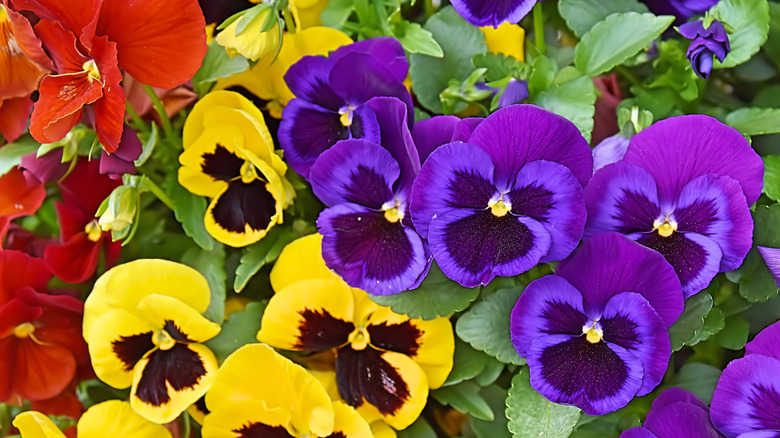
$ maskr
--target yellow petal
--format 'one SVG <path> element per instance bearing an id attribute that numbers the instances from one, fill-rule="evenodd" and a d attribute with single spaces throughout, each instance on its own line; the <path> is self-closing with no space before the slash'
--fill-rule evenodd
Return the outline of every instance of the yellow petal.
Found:
<path id="1" fill-rule="evenodd" d="M 300 0 L 291 2 L 291 8 L 297 25 L 296 27 L 304 30 L 313 26 L 318 26 L 322 24 L 321 15 L 327 5 L 327 0 Z"/>
<path id="2" fill-rule="evenodd" d="M 397 435 L 394 429 L 393 429 L 382 420 L 378 420 L 370 423 L 370 427 L 374 438 L 397 438 Z"/>
<path id="3" fill-rule="evenodd" d="M 98 378 L 114 388 L 122 389 L 132 386 L 133 368 L 144 356 L 155 348 L 152 338 L 154 332 L 157 328 L 150 325 L 148 321 L 140 318 L 133 314 L 121 309 L 116 309 L 106 313 L 96 320 L 87 340 L 92 366 Z"/>
<path id="4" fill-rule="evenodd" d="M 498 54 L 503 54 L 513 57 L 519 61 L 524 61 L 524 44 L 525 32 L 523 28 L 518 25 L 505 22 L 495 28 L 489 26 L 480 28 L 485 36 L 485 41 L 490 52 Z"/>
<path id="5" fill-rule="evenodd" d="M 78 438 L 170 438 L 171 434 L 165 427 L 151 422 L 135 412 L 127 402 L 116 400 L 111 400 L 92 406 L 83 414 L 77 425 Z"/>
<path id="6" fill-rule="evenodd" d="M 12 422 L 13 426 L 20 430 L 22 438 L 65 438 L 65 436 L 48 417 L 39 412 L 33 411 L 27 411 L 16 416 Z"/>
<path id="7" fill-rule="evenodd" d="M 130 313 L 134 312 L 141 299 L 153 293 L 175 297 L 201 313 L 207 309 L 210 301 L 210 290 L 206 279 L 196 270 L 180 263 L 159 259 L 138 259 L 115 267 L 103 274 L 97 281 L 85 303 L 83 329 L 83 336 L 87 341 L 93 324 L 99 317 L 111 310 L 123 309 Z"/>
<path id="8" fill-rule="evenodd" d="M 216 376 L 217 362 L 213 353 L 205 346 L 198 344 L 185 344 L 177 343 L 168 350 L 157 349 L 140 361 L 134 369 L 130 402 L 133 409 L 148 420 L 160 424 L 172 421 L 191 405 L 206 393 Z"/>
<path id="9" fill-rule="evenodd" d="M 281 408 L 290 410 L 291 425 L 301 434 L 313 433 L 321 437 L 329 435 L 333 430 L 334 415 L 330 399 L 320 383 L 300 366 L 280 355 L 267 345 L 261 344 L 249 344 L 238 349 L 227 358 L 220 369 L 216 379 L 206 396 L 207 407 L 213 412 L 228 410 L 237 402 L 263 401 L 269 409 Z"/>
<path id="10" fill-rule="evenodd" d="M 279 165 L 279 163 L 274 163 L 273 142 L 261 112 L 255 106 L 251 112 L 233 107 L 225 106 L 217 106 L 204 111 L 203 120 L 205 129 L 212 127 L 221 128 L 227 126 L 233 126 L 240 130 L 243 136 L 243 142 L 240 146 L 256 155 L 260 159 L 272 165 Z M 285 167 L 275 170 L 282 175 L 286 170 L 286 165 L 280 160 L 280 164 Z M 235 93 L 240 98 L 246 100 L 243 96 Z"/>
<path id="11" fill-rule="evenodd" d="M 215 39 L 217 43 L 226 48 L 228 54 L 232 56 L 240 54 L 250 60 L 255 61 L 268 53 L 276 50 L 279 43 L 280 36 L 279 27 L 275 25 L 266 32 L 262 32 L 262 28 L 271 8 L 267 8 L 252 19 L 240 35 L 236 35 L 236 30 L 238 25 L 246 20 L 246 16 L 243 16 L 229 25 L 218 34 Z"/>
<path id="12" fill-rule="evenodd" d="M 188 407 L 187 412 L 199 425 L 203 425 L 205 418 L 209 413 L 205 405 L 205 396 L 203 396 L 194 403 Z"/>
<path id="13" fill-rule="evenodd" d="M 289 425 L 291 416 L 289 410 L 281 408 L 268 408 L 263 401 L 257 400 L 248 400 L 250 401 L 233 402 L 219 409 L 212 412 L 204 418 L 203 426 L 201 433 L 203 438 L 235 438 L 239 436 L 277 436 L 292 435 L 293 431 L 286 430 L 285 426 Z"/>
<path id="14" fill-rule="evenodd" d="M 195 342 L 200 343 L 212 338 L 218 334 L 221 328 L 218 324 L 211 322 L 194 309 L 176 298 L 158 294 L 154 294 L 146 297 L 139 302 L 138 309 L 139 315 L 143 315 L 154 328 L 165 329 L 174 340 L 182 342 Z"/>
<path id="15" fill-rule="evenodd" d="M 333 434 L 340 433 L 344 436 L 350 438 L 373 438 L 371 430 L 367 422 L 351 407 L 342 402 L 338 401 L 333 403 L 333 407 L 335 415 Z"/>
<path id="16" fill-rule="evenodd" d="M 326 266 L 321 254 L 322 235 L 312 234 L 298 239 L 290 243 L 283 249 L 270 273 L 270 279 L 273 290 L 278 291 L 293 283 L 302 280 L 316 279 L 331 280 L 340 280 L 340 277 Z"/>
<path id="17" fill-rule="evenodd" d="M 236 126 L 228 124 L 224 125 L 214 125 L 204 129 L 192 144 L 182 152 L 178 159 L 181 164 L 178 173 L 178 182 L 190 192 L 199 196 L 215 197 L 227 188 L 227 181 L 216 179 L 202 170 L 206 157 L 214 155 L 220 147 L 242 160 L 246 159 L 239 148 L 244 144 L 244 137 L 242 131 Z"/>
<path id="18" fill-rule="evenodd" d="M 347 342 L 349 335 L 352 331 L 353 298 L 349 287 L 341 281 L 329 280 L 304 280 L 292 284 L 277 292 L 270 300 L 264 312 L 260 330 L 257 336 L 259 340 L 277 348 L 289 350 L 304 350 L 319 351 L 336 347 Z"/>

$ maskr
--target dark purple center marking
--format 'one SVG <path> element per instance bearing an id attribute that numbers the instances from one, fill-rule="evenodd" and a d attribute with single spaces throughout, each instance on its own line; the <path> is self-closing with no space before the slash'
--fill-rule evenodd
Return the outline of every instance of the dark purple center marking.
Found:
<path id="1" fill-rule="evenodd" d="M 660 236 L 656 231 L 645 235 L 638 239 L 638 242 L 661 253 L 674 269 L 684 287 L 693 279 L 705 268 L 707 260 L 707 254 L 704 248 L 697 243 L 685 237 L 683 234 L 676 232 L 667 237 Z"/>
<path id="2" fill-rule="evenodd" d="M 112 341 L 112 350 L 123 363 L 123 368 L 125 372 L 131 372 L 137 362 L 141 360 L 146 353 L 152 350 L 155 346 L 152 340 L 152 332 L 149 332 L 141 334 L 123 337 L 118 340 Z"/>
<path id="3" fill-rule="evenodd" d="M 559 391 L 571 397 L 584 389 L 585 395 L 591 400 L 600 400 L 614 395 L 621 389 L 628 378 L 628 368 L 618 355 L 609 348 L 605 342 L 590 343 L 583 335 L 564 342 L 550 346 L 543 350 L 540 359 L 543 378 Z"/>
<path id="4" fill-rule="evenodd" d="M 370 325 L 366 328 L 369 334 L 371 344 L 376 347 L 385 350 L 397 352 L 404 354 L 410 357 L 415 357 L 420 346 L 420 339 L 423 333 L 409 320 L 399 324 L 390 324 L 384 323 L 376 325 Z"/>
<path id="5" fill-rule="evenodd" d="M 616 230 L 624 234 L 629 234 L 637 232 L 646 232 L 653 229 L 653 222 L 660 212 L 660 208 L 651 201 L 642 193 L 623 190 L 622 196 L 618 200 L 616 205 L 617 213 L 612 217 L 620 222 Z"/>
<path id="6" fill-rule="evenodd" d="M 201 170 L 215 180 L 219 180 L 228 182 L 240 175 L 240 170 L 244 160 L 227 150 L 224 146 L 217 144 L 213 153 L 207 153 L 203 154 L 203 160 L 201 164 Z"/>
<path id="7" fill-rule="evenodd" d="M 391 415 L 397 412 L 410 398 L 410 392 L 408 386 L 396 369 L 381 357 L 382 353 L 370 347 L 359 351 L 353 350 L 349 344 L 338 350 L 336 361 L 336 379 L 339 392 L 346 403 L 354 407 L 362 406 L 364 400 L 373 405 L 384 415 Z"/>
<path id="8" fill-rule="evenodd" d="M 363 165 L 359 165 L 356 169 L 352 171 L 350 178 L 350 184 L 345 190 L 348 195 L 348 201 L 374 209 L 379 210 L 386 201 L 393 198 L 393 194 L 390 188 L 390 184 L 384 177 L 373 170 Z"/>
<path id="9" fill-rule="evenodd" d="M 164 327 L 165 332 L 174 340 L 180 342 L 195 342 L 188 338 L 175 323 L 174 321 L 170 320 L 165 320 Z"/>
<path id="10" fill-rule="evenodd" d="M 454 207 L 473 208 L 479 209 L 486 208 L 491 197 L 496 193 L 496 189 L 492 183 L 476 173 L 461 170 L 454 172 L 454 179 L 451 180 L 448 188 L 449 193 L 444 194 L 449 204 Z"/>
<path id="11" fill-rule="evenodd" d="M 237 438 L 294 438 L 294 436 L 289 434 L 285 428 L 281 426 L 271 426 L 261 423 L 251 423 L 242 427 L 231 431 L 238 434 Z"/>
<path id="12" fill-rule="evenodd" d="M 528 186 L 513 190 L 507 194 L 512 203 L 512 211 L 514 214 L 528 216 L 538 221 L 546 221 L 550 219 L 549 213 L 553 209 L 554 193 L 541 186 L 533 184 Z"/>
<path id="13" fill-rule="evenodd" d="M 605 340 L 616 344 L 629 350 L 635 350 L 640 344 L 639 340 L 638 325 L 633 321 L 624 315 L 619 314 L 613 317 L 600 320 L 603 331 Z"/>
<path id="14" fill-rule="evenodd" d="M 189 348 L 186 344 L 177 343 L 168 350 L 156 350 L 149 355 L 149 360 L 143 370 L 142 375 L 137 386 L 136 396 L 143 402 L 156 407 L 162 406 L 171 400 L 166 382 L 176 391 L 193 388 L 207 372 L 197 352 Z"/>
<path id="15" fill-rule="evenodd" d="M 354 330 L 354 326 L 351 322 L 347 322 L 334 317 L 326 310 L 318 310 L 306 309 L 300 312 L 303 319 L 298 328 L 298 341 L 294 347 L 309 351 L 321 351 L 341 346 L 347 342 L 349 334 Z"/>
<path id="16" fill-rule="evenodd" d="M 543 332 L 549 334 L 565 334 L 573 336 L 578 336 L 582 334 L 582 326 L 589 321 L 587 317 L 568 303 L 557 301 L 547 301 L 542 315 L 546 322 Z"/>
<path id="17" fill-rule="evenodd" d="M 675 217 L 677 220 L 679 229 L 683 231 L 687 231 L 705 235 L 710 235 L 710 229 L 713 224 L 719 220 L 717 207 L 715 201 L 711 199 L 699 199 L 691 205 L 687 207 L 675 210 Z"/>
<path id="18" fill-rule="evenodd" d="M 276 201 L 271 193 L 266 189 L 264 181 L 256 179 L 247 184 L 238 179 L 228 183 L 228 188 L 219 198 L 211 213 L 216 223 L 226 230 L 235 233 L 244 233 L 246 223 L 254 230 L 263 230 L 267 228 L 276 210 Z"/>

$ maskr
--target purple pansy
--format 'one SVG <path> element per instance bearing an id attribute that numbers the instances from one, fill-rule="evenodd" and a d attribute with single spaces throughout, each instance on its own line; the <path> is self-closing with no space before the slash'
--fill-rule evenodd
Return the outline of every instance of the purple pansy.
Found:
<path id="1" fill-rule="evenodd" d="M 585 190 L 588 218 L 585 235 L 589 236 L 608 231 L 617 231 L 663 254 L 677 272 L 686 298 L 705 288 L 717 273 L 733 270 L 740 266 L 751 247 L 753 224 L 748 208 L 760 195 L 763 178 L 763 162 L 740 133 L 708 116 L 693 115 L 670 118 L 655 124 L 633 137 L 622 161 L 601 168 L 596 172 Z"/>
<path id="2" fill-rule="evenodd" d="M 581 237 L 585 220 L 585 212 L 582 187 L 592 175 L 592 159 L 589 147 L 577 128 L 568 120 L 543 109 L 530 105 L 515 105 L 497 111 L 479 123 L 470 134 L 467 141 L 455 141 L 442 145 L 429 154 L 413 186 L 411 208 L 414 225 L 421 236 L 427 237 L 434 257 L 442 270 L 448 277 L 467 287 L 488 283 L 496 276 L 513 276 L 526 271 L 537 264 L 562 260 L 575 248 Z M 461 121 L 455 127 L 453 138 L 471 129 Z"/>
<path id="3" fill-rule="evenodd" d="M 683 302 L 679 282 L 671 266 L 658 254 L 616 233 L 605 233 L 588 240 L 557 268 L 556 275 L 549 275 L 533 281 L 528 285 L 512 311 L 510 323 L 511 339 L 518 353 L 527 359 L 533 388 L 553 402 L 577 406 L 589 415 L 602 415 L 625 406 L 633 397 L 647 394 L 659 384 L 665 373 L 672 352 L 667 329 L 682 312 Z"/>
<path id="4" fill-rule="evenodd" d="M 719 0 L 642 0 L 655 15 L 673 15 L 678 18 L 674 23 L 682 23 L 692 16 L 703 13 L 716 4 Z"/>
<path id="5" fill-rule="evenodd" d="M 380 143 L 380 129 L 376 114 L 364 103 L 374 97 L 381 96 L 397 97 L 406 104 L 409 127 L 413 124 L 414 115 L 411 97 L 403 82 L 407 75 L 409 65 L 402 47 L 396 39 L 387 37 L 366 40 L 337 49 L 326 58 L 321 56 L 305 56 L 290 68 L 285 75 L 285 81 L 295 96 L 284 109 L 278 135 L 286 160 L 293 170 L 307 178 L 311 167 L 320 154 L 340 140 L 356 138 L 362 138 L 375 143 Z"/>
<path id="6" fill-rule="evenodd" d="M 451 0 L 451 4 L 455 9 L 466 21 L 475 26 L 491 26 L 496 27 L 505 21 L 516 24 L 531 11 L 537 0 Z"/>
<path id="7" fill-rule="evenodd" d="M 642 427 L 637 427 L 624 431 L 619 438 L 675 438 L 686 437 L 709 438 L 724 438 L 714 427 L 710 419 L 709 408 L 704 402 L 690 392 L 677 388 L 670 388 L 663 391 L 653 402 L 651 410 L 648 414 Z"/>
<path id="8" fill-rule="evenodd" d="M 599 169 L 607 165 L 620 161 L 624 156 L 630 140 L 621 134 L 615 134 L 615 135 L 608 137 L 603 140 L 596 146 L 592 150 L 594 165 L 594 172 Z"/>
<path id="9" fill-rule="evenodd" d="M 427 245 L 413 227 L 409 215 L 409 197 L 413 181 L 420 168 L 420 161 L 407 125 L 407 106 L 396 98 L 378 97 L 367 101 L 364 106 L 375 115 L 381 129 L 381 141 L 377 143 L 364 139 L 350 139 L 340 141 L 320 155 L 311 168 L 310 180 L 315 195 L 329 207 L 320 214 L 317 224 L 323 237 L 323 257 L 327 265 L 341 276 L 350 286 L 362 289 L 376 295 L 394 294 L 416 287 L 427 272 L 431 258 Z"/>
<path id="10" fill-rule="evenodd" d="M 745 347 L 745 357 L 730 362 L 720 377 L 714 392 L 711 407 L 712 420 L 715 427 L 727 437 L 753 438 L 774 437 L 780 436 L 780 321 L 764 329 L 750 342 Z"/>
<path id="11" fill-rule="evenodd" d="M 687 56 L 691 63 L 694 71 L 699 77 L 705 79 L 710 75 L 713 65 L 713 58 L 717 58 L 722 63 L 730 51 L 730 45 L 728 35 L 722 23 L 715 19 L 708 28 L 704 28 L 703 23 L 700 19 L 699 21 L 687 23 L 679 27 L 680 34 L 685 37 L 692 40 L 687 51 Z"/>

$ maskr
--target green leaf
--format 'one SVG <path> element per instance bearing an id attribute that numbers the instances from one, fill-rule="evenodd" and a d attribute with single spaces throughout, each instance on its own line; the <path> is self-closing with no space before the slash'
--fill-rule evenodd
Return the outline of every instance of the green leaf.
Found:
<path id="1" fill-rule="evenodd" d="M 240 259 L 239 264 L 236 269 L 233 287 L 236 292 L 241 292 L 249 281 L 263 266 L 274 261 L 285 246 L 296 238 L 296 234 L 291 229 L 280 227 L 273 227 L 262 240 L 246 248 Z"/>
<path id="2" fill-rule="evenodd" d="M 493 411 L 494 417 L 494 421 L 485 421 L 469 417 L 467 420 L 470 426 L 477 438 L 496 438 L 508 436 L 508 429 L 507 427 L 508 421 L 504 413 L 506 406 L 507 390 L 496 385 L 492 385 L 482 389 L 481 394 Z"/>
<path id="3" fill-rule="evenodd" d="M 769 57 L 774 62 L 777 67 L 780 67 L 780 4 L 772 2 L 774 3 L 769 3 L 770 25 L 768 36 L 764 49 Z"/>
<path id="4" fill-rule="evenodd" d="M 577 45 L 575 51 L 575 66 L 581 71 L 591 77 L 599 75 L 608 71 L 645 49 L 669 27 L 674 20 L 674 16 L 656 16 L 650 13 L 643 13 L 629 12 L 613 14 L 595 25 L 585 34 Z"/>
<path id="5" fill-rule="evenodd" d="M 428 109 L 436 113 L 442 113 L 442 106 L 439 95 L 443 90 L 447 88 L 451 79 L 459 81 L 465 80 L 474 69 L 471 59 L 477 54 L 487 52 L 487 47 L 484 41 L 484 34 L 477 28 L 467 23 L 450 5 L 443 8 L 429 18 L 423 28 L 430 32 L 443 51 L 443 57 L 439 58 L 421 54 L 411 54 L 410 59 L 410 75 L 414 92 L 420 103 Z"/>
<path id="6" fill-rule="evenodd" d="M 439 317 L 446 317 L 464 309 L 479 296 L 479 288 L 465 288 L 446 277 L 434 261 L 428 274 L 418 288 L 393 295 L 383 296 L 368 295 L 371 300 L 382 306 L 389 306 L 395 313 L 404 314 L 415 319 L 420 318 L 430 320 Z"/>
<path id="7" fill-rule="evenodd" d="M 171 172 L 163 183 L 163 188 L 174 203 L 174 213 L 175 217 L 182 227 L 186 235 L 193 239 L 195 243 L 203 249 L 209 251 L 214 248 L 216 242 L 206 230 L 204 223 L 204 219 L 207 208 L 207 203 L 205 198 L 192 194 L 180 185 L 177 179 L 177 173 Z"/>
<path id="8" fill-rule="evenodd" d="M 710 11 L 710 15 L 723 21 L 733 28 L 734 32 L 728 35 L 731 50 L 722 64 L 716 58 L 713 68 L 730 68 L 745 62 L 757 53 L 766 40 L 769 32 L 769 8 L 767 0 L 720 0 Z"/>
<path id="9" fill-rule="evenodd" d="M 777 231 L 780 227 L 780 204 L 774 204 L 770 206 L 758 205 L 752 213 L 754 224 L 753 242 L 754 246 L 748 254 L 740 268 L 726 275 L 732 280 L 739 283 L 739 294 L 752 303 L 764 302 L 776 296 L 779 290 L 775 281 L 768 269 L 763 259 L 756 250 L 755 246 L 762 246 L 780 248 L 780 235 Z"/>
<path id="10" fill-rule="evenodd" d="M 488 70 L 485 73 L 485 79 L 489 82 L 500 80 L 513 75 L 521 63 L 514 58 L 501 54 L 484 53 L 475 55 L 472 59 L 472 62 L 476 68 L 484 68 Z"/>
<path id="11" fill-rule="evenodd" d="M 244 345 L 258 342 L 256 338 L 261 326 L 261 319 L 268 301 L 266 300 L 259 302 L 252 302 L 248 304 L 245 310 L 235 312 L 229 315 L 228 320 L 225 321 L 219 334 L 215 337 L 205 343 L 214 353 L 220 363 L 233 352 Z"/>
<path id="12" fill-rule="evenodd" d="M 519 373 L 513 378 L 506 402 L 506 416 L 509 420 L 508 427 L 515 438 L 567 438 L 572 432 L 580 416 L 580 409 L 572 406 L 560 405 L 549 401 L 533 389 L 530 384 L 528 369 L 521 369 Z"/>
<path id="13" fill-rule="evenodd" d="M 422 28 L 420 24 L 403 20 L 392 24 L 392 33 L 400 42 L 407 53 L 417 53 L 434 57 L 440 58 L 445 54 L 430 32 Z"/>
<path id="14" fill-rule="evenodd" d="M 529 92 L 534 96 L 538 93 L 547 90 L 553 83 L 558 72 L 558 66 L 554 60 L 545 56 L 538 56 L 534 61 L 532 69 L 528 79 Z"/>
<path id="15" fill-rule="evenodd" d="M 558 7 L 561 16 L 576 36 L 581 37 L 585 34 L 597 23 L 606 19 L 609 15 L 619 12 L 638 12 L 642 13 L 649 12 L 648 8 L 643 4 L 635 0 L 559 0 Z"/>
<path id="16" fill-rule="evenodd" d="M 568 81 L 560 83 L 557 80 L 575 71 L 572 67 L 560 71 L 555 83 L 546 90 L 538 94 L 532 99 L 533 103 L 567 118 L 576 125 L 585 139 L 590 141 L 594 121 L 593 117 L 595 113 L 596 91 L 591 78 L 584 76 L 580 76 Z"/>
<path id="17" fill-rule="evenodd" d="M 15 142 L 4 145 L 0 148 L 0 176 L 6 174 L 13 168 L 21 163 L 21 159 L 26 155 L 33 153 L 35 153 L 40 146 L 40 144 L 33 139 L 29 135 L 25 135 L 16 140 Z"/>
<path id="18" fill-rule="evenodd" d="M 494 421 L 494 414 L 490 407 L 480 393 L 480 387 L 474 383 L 466 381 L 453 385 L 440 388 L 431 392 L 431 394 L 438 402 L 451 407 L 459 411 L 470 415 L 478 419 L 486 421 Z"/>
<path id="19" fill-rule="evenodd" d="M 226 273 L 224 268 L 226 255 L 224 246 L 220 245 L 216 245 L 211 251 L 205 251 L 198 247 L 194 247 L 184 253 L 182 257 L 181 262 L 199 271 L 207 280 L 211 293 L 211 297 L 209 306 L 204 314 L 205 317 L 214 322 L 221 323 L 224 319 L 226 291 Z"/>
<path id="20" fill-rule="evenodd" d="M 743 348 L 747 342 L 750 325 L 741 315 L 734 315 L 725 319 L 725 327 L 717 334 L 716 339 L 719 345 L 730 350 L 739 350 Z"/>
<path id="21" fill-rule="evenodd" d="M 201 96 L 208 92 L 211 86 L 217 79 L 226 77 L 246 71 L 249 67 L 249 63 L 247 59 L 242 56 L 238 55 L 231 58 L 227 53 L 225 48 L 213 41 L 209 46 L 200 68 L 193 77 L 194 90 Z"/>
<path id="22" fill-rule="evenodd" d="M 485 368 L 488 361 L 494 360 L 482 352 L 474 349 L 468 344 L 456 337 L 455 340 L 455 348 L 453 362 L 453 367 L 443 386 L 447 386 L 459 383 L 463 381 L 472 379 L 479 375 Z"/>
<path id="23" fill-rule="evenodd" d="M 780 133 L 780 109 L 774 108 L 741 108 L 728 114 L 725 119 L 725 123 L 739 131 L 744 135 L 750 136 L 767 134 Z"/>
<path id="24" fill-rule="evenodd" d="M 763 157 L 765 167 L 763 192 L 771 199 L 775 201 L 780 201 L 780 155 L 770 155 Z"/>
<path id="25" fill-rule="evenodd" d="M 134 161 L 135 166 L 138 167 L 142 166 L 148 159 L 152 154 L 157 143 L 158 136 L 158 132 L 156 123 L 151 123 L 151 127 L 150 129 L 149 136 L 144 142 L 142 146 L 142 152 L 140 156 Z"/>
<path id="26" fill-rule="evenodd" d="M 721 370 L 708 364 L 693 362 L 684 365 L 677 373 L 672 381 L 670 385 L 663 385 L 666 387 L 675 387 L 689 391 L 709 405 L 717 382 L 721 374 Z"/>
<path id="27" fill-rule="evenodd" d="M 424 417 L 420 416 L 413 424 L 408 427 L 397 432 L 397 438 L 437 438 L 436 432 Z"/>
<path id="28" fill-rule="evenodd" d="M 353 0 L 329 0 L 321 15 L 321 19 L 323 22 L 323 26 L 332 27 L 340 30 L 354 10 L 354 4 Z"/>
<path id="29" fill-rule="evenodd" d="M 456 327 L 457 335 L 476 349 L 482 351 L 504 363 L 509 363 L 517 365 L 524 365 L 526 360 L 519 356 L 511 341 L 510 332 L 510 315 L 523 289 L 522 287 L 517 287 L 501 289 L 477 303 L 459 318 Z"/>
<path id="30" fill-rule="evenodd" d="M 701 291 L 685 300 L 685 306 L 682 314 L 677 320 L 669 329 L 670 340 L 673 351 L 677 351 L 685 345 L 691 345 L 696 336 L 698 331 L 703 327 L 705 318 L 709 313 L 713 306 L 713 300 L 711 295 L 705 291 Z"/>

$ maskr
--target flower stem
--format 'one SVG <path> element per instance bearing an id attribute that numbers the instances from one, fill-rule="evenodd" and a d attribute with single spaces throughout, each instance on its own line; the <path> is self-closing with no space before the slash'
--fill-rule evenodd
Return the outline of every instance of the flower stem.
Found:
<path id="1" fill-rule="evenodd" d="M 536 46 L 540 53 L 544 55 L 546 51 L 545 39 L 544 32 L 544 20 L 541 2 L 537 2 L 533 9 L 533 19 L 535 42 Z"/>
<path id="2" fill-rule="evenodd" d="M 175 209 L 175 202 L 148 176 L 144 178 L 144 187 L 154 194 L 158 199 L 170 209 L 173 210 Z"/>
<path id="3" fill-rule="evenodd" d="M 149 96 L 155 109 L 159 116 L 162 123 L 162 127 L 166 138 L 170 141 L 173 142 L 176 137 L 174 133 L 169 119 L 165 110 L 164 106 L 162 102 L 151 87 L 145 84 L 142 85 Z"/>

